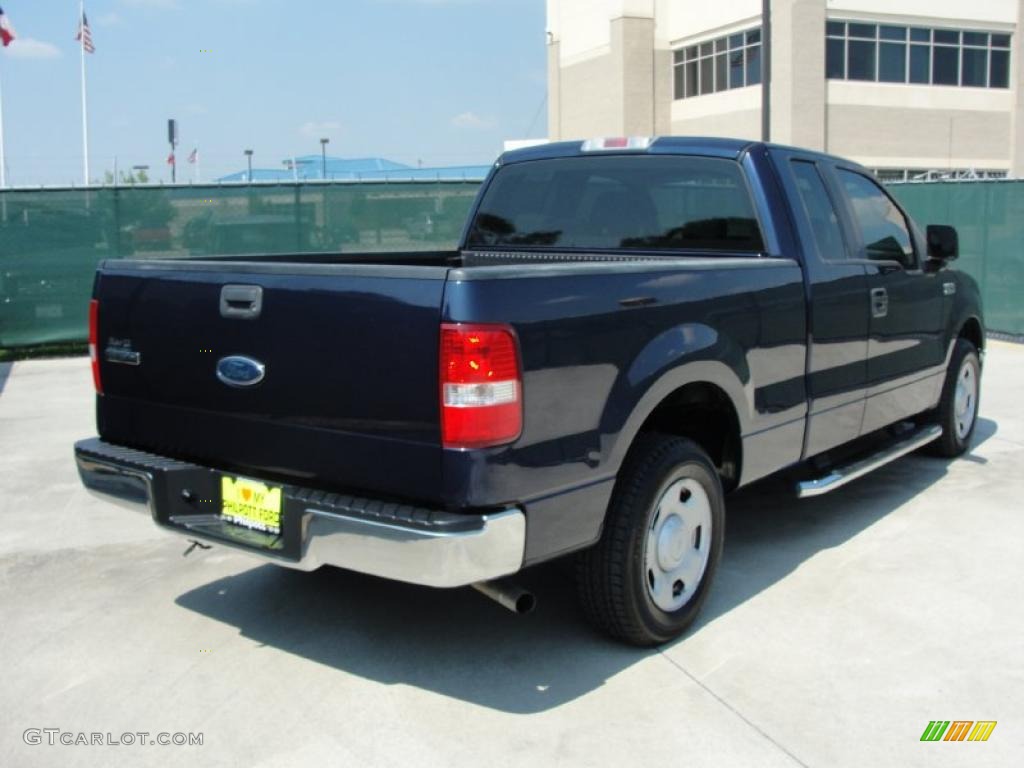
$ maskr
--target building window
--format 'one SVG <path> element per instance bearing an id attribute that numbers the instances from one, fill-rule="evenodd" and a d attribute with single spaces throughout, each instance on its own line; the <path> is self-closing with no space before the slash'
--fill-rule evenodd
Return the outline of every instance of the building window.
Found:
<path id="1" fill-rule="evenodd" d="M 683 99 L 761 83 L 761 28 L 754 28 L 713 40 L 674 50 L 674 99 Z"/>
<path id="2" fill-rule="evenodd" d="M 874 82 L 924 84 L 989 88 L 1009 88 L 1009 61 L 1011 38 L 1008 34 L 837 21 L 827 21 L 826 26 L 826 78 L 833 79 Z"/>
<path id="3" fill-rule="evenodd" d="M 996 180 L 1005 179 L 1009 176 L 1007 170 L 987 169 L 915 169 L 881 168 L 873 171 L 876 178 L 882 183 L 925 182 L 960 180 Z"/>

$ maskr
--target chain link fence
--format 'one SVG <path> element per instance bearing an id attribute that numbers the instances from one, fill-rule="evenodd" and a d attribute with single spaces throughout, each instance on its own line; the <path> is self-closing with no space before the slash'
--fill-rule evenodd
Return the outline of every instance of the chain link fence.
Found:
<path id="1" fill-rule="evenodd" d="M 476 181 L 386 182 L 185 186 L 134 186 L 76 189 L 13 190 L 0 192 L 0 348 L 84 340 L 87 333 L 87 307 L 97 263 L 106 258 L 160 259 L 200 257 L 218 254 L 299 253 L 333 253 L 379 251 L 439 250 L 455 247 L 480 182 Z"/>
<path id="2" fill-rule="evenodd" d="M 377 251 L 437 250 L 455 247 L 480 182 L 475 181 L 391 182 L 112 187 L 83 189 L 10 190 L 0 193 L 0 348 L 85 340 L 87 325 L 87 304 L 97 263 L 106 258 L 184 258 L 226 254 L 287 253 L 335 253 Z M 976 181 L 894 185 L 890 187 L 919 224 L 950 223 L 959 229 L 962 256 L 955 266 L 973 275 L 982 287 L 989 329 L 1011 334 L 1024 333 L 1024 182 Z"/>
<path id="3" fill-rule="evenodd" d="M 929 224 L 950 224 L 958 229 L 960 244 L 960 257 L 952 266 L 972 275 L 978 282 L 982 291 L 986 324 L 990 330 L 1016 336 L 1024 334 L 1024 180 L 1018 181 L 961 181 L 897 184 L 888 187 L 922 228 Z"/>

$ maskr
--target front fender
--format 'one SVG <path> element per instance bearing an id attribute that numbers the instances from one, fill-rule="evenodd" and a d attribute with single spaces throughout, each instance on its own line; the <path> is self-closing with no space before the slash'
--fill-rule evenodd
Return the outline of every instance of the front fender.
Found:
<path id="1" fill-rule="evenodd" d="M 948 340 L 951 344 L 964 327 L 972 320 L 976 321 L 980 327 L 982 336 L 981 340 L 983 347 L 986 329 L 984 319 L 981 291 L 977 282 L 972 276 L 962 272 L 951 271 L 956 287 L 956 292 L 953 297 L 952 307 L 949 318 L 950 324 L 948 330 L 949 336 Z"/>

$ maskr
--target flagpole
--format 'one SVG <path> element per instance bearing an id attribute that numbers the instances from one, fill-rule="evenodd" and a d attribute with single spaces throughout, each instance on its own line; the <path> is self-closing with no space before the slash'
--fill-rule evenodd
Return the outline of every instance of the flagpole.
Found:
<path id="1" fill-rule="evenodd" d="M 7 186 L 6 171 L 6 165 L 4 139 L 2 101 L 2 84 L 0 84 L 0 190 L 6 190 Z M 2 204 L 0 204 L 0 219 L 6 223 L 8 218 L 7 200 L 6 193 L 2 197 Z"/>
<path id="2" fill-rule="evenodd" d="M 0 82 L 0 189 L 6 189 L 7 185 L 6 178 L 6 171 L 5 148 L 3 118 L 2 93 L 2 82 Z M 4 205 L 6 209 L 6 198 L 4 198 Z"/>
<path id="3" fill-rule="evenodd" d="M 81 82 L 82 116 L 83 156 L 84 185 L 88 186 L 89 180 L 88 137 L 87 115 L 86 82 L 85 36 L 83 27 L 84 15 L 84 0 L 81 0 L 80 5 L 79 35 L 81 62 Z"/>
<path id="4" fill-rule="evenodd" d="M 200 183 L 201 179 L 200 164 L 200 159 L 201 157 L 199 149 L 198 144 L 196 144 L 195 149 L 195 160 L 196 158 L 195 167 L 195 177 L 196 183 Z"/>

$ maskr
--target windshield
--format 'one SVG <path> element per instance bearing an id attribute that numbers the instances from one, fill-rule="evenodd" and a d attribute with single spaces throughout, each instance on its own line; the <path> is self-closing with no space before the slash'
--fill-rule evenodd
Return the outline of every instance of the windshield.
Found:
<path id="1" fill-rule="evenodd" d="M 629 156 L 616 155 L 549 159 L 512 164 L 499 169 L 486 191 L 468 236 L 468 247 L 545 247 L 563 249 L 638 249 L 761 252 L 762 238 L 740 165 L 727 159 L 657 155 Z"/>

